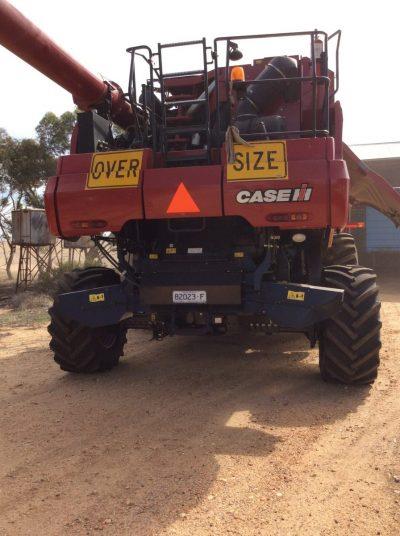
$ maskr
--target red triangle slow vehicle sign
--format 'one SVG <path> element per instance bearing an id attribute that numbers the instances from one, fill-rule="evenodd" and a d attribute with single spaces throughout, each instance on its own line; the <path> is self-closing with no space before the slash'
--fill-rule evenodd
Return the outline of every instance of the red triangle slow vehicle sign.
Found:
<path id="1" fill-rule="evenodd" d="M 178 187 L 167 209 L 167 214 L 186 213 L 197 213 L 201 211 L 187 189 L 183 182 L 181 182 Z"/>

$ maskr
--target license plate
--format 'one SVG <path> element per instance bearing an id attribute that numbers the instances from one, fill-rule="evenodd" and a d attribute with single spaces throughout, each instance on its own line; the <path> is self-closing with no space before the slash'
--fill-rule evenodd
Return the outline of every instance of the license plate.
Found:
<path id="1" fill-rule="evenodd" d="M 207 303 L 207 295 L 206 291 L 198 290 L 186 290 L 182 291 L 173 291 L 173 303 L 188 304 L 192 303 L 201 304 Z"/>
<path id="2" fill-rule="evenodd" d="M 249 146 L 238 144 L 234 144 L 234 153 L 235 159 L 234 163 L 227 165 L 227 181 L 254 180 L 263 180 L 284 179 L 288 178 L 286 147 L 286 141 L 275 142 L 253 143 Z"/>
<path id="3" fill-rule="evenodd" d="M 94 153 L 92 159 L 91 166 L 87 181 L 87 188 L 112 188 L 137 187 L 139 183 L 140 172 L 142 166 L 143 150 L 136 150 L 134 151 L 106 152 Z"/>

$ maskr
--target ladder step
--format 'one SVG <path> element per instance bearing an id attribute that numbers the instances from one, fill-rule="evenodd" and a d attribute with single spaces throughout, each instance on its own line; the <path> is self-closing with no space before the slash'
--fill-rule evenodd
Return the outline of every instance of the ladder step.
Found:
<path id="1" fill-rule="evenodd" d="M 159 78 L 161 98 L 163 111 L 162 116 L 162 124 L 160 128 L 162 151 L 166 163 L 173 166 L 186 165 L 181 162 L 193 162 L 206 163 L 210 161 L 210 141 L 211 133 L 209 119 L 208 99 L 206 99 L 208 83 L 208 76 L 206 56 L 207 49 L 205 39 L 198 40 L 163 44 L 158 44 L 159 68 Z M 162 64 L 162 55 L 164 49 L 172 47 L 182 47 L 190 45 L 202 45 L 203 60 L 201 69 L 163 73 Z M 189 109 L 197 105 L 205 107 L 207 113 L 204 124 L 192 125 L 193 118 L 187 114 Z M 189 149 L 190 153 L 187 155 L 190 136 L 201 132 L 206 140 L 206 149 Z M 195 99 L 195 88 L 204 84 L 204 93 Z M 184 155 L 172 154 L 177 151 L 184 152 Z M 172 114 L 172 108 L 178 108 Z M 191 84 L 189 77 L 193 77 Z"/>
<path id="2" fill-rule="evenodd" d="M 166 117 L 167 126 L 171 126 L 180 124 L 183 126 L 184 124 L 193 123 L 191 118 L 192 117 L 179 115 L 179 116 Z"/>
<path id="3" fill-rule="evenodd" d="M 164 102 L 164 106 L 168 106 L 185 105 L 189 105 L 199 103 L 206 102 L 206 99 L 204 98 L 199 98 L 195 99 L 178 100 L 170 101 L 169 101 L 165 103 Z"/>
<path id="4" fill-rule="evenodd" d="M 196 41 L 177 42 L 175 43 L 159 44 L 159 48 L 166 48 L 184 46 L 188 46 L 192 45 L 203 44 L 203 40 L 194 40 Z"/>
<path id="5" fill-rule="evenodd" d="M 207 127 L 203 125 L 198 125 L 200 126 L 180 127 L 181 126 L 173 127 L 169 127 L 165 128 L 164 132 L 171 135 L 174 134 L 189 134 L 199 132 L 207 132 L 208 128 Z"/>
<path id="6" fill-rule="evenodd" d="M 165 79 L 171 78 L 180 77 L 191 75 L 204 75 L 205 71 L 206 70 L 203 69 L 199 70 L 187 71 L 179 72 L 162 74 L 162 78 Z"/>
<path id="7" fill-rule="evenodd" d="M 176 156 L 167 155 L 165 160 L 169 163 L 181 162 L 185 162 L 201 160 L 208 160 L 209 158 L 207 151 L 205 151 L 201 154 L 192 154 Z"/>
<path id="8" fill-rule="evenodd" d="M 178 98 L 182 100 L 194 99 L 193 94 L 179 94 L 177 95 L 166 95 L 165 98 L 165 102 L 168 102 L 176 100 Z"/>

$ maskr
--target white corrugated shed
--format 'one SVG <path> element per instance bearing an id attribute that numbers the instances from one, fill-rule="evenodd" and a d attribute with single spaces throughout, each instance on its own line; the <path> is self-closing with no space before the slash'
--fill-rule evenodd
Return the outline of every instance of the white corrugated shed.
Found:
<path id="1" fill-rule="evenodd" d="M 400 158 L 400 141 L 396 141 L 392 142 L 381 143 L 361 144 L 355 144 L 349 146 L 357 156 L 362 160 L 378 159 L 395 158 Z"/>

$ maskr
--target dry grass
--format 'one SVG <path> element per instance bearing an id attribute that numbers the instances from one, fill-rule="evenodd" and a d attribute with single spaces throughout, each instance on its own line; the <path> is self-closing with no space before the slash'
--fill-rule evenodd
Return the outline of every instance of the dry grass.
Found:
<path id="1" fill-rule="evenodd" d="M 33 327 L 44 324 L 48 322 L 48 309 L 51 303 L 51 298 L 46 294 L 28 291 L 15 294 L 10 294 L 2 299 L 0 307 L 0 327 L 11 327 L 28 326 Z"/>
<path id="2" fill-rule="evenodd" d="M 31 311 L 36 309 L 40 309 L 45 307 L 48 308 L 51 301 L 48 295 L 29 291 L 16 294 L 11 297 L 11 308 L 16 311 Z"/>
<path id="3" fill-rule="evenodd" d="M 40 273 L 37 279 L 33 282 L 28 290 L 15 293 L 15 282 L 9 281 L 3 278 L 0 282 L 0 327 L 20 327 L 24 326 L 37 327 L 49 322 L 48 310 L 53 300 L 54 295 L 64 274 L 73 270 L 76 266 L 64 261 L 60 266 L 55 267 L 48 271 Z"/>

